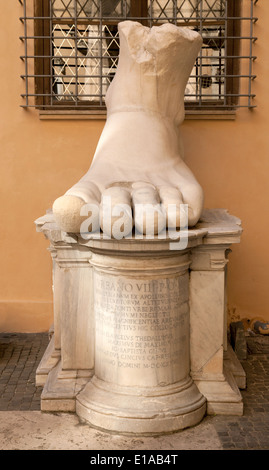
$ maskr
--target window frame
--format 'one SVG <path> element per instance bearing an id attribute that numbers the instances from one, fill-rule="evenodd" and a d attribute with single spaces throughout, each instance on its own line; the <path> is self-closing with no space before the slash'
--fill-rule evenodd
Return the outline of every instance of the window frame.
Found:
<path id="1" fill-rule="evenodd" d="M 69 116 L 77 116 L 84 119 L 90 119 L 92 114 L 101 118 L 106 115 L 105 105 L 101 107 L 89 101 L 81 102 L 80 100 L 79 107 L 75 106 L 73 101 L 68 102 L 66 99 L 64 103 L 58 102 L 52 105 L 50 102 L 51 93 L 52 61 L 51 46 L 52 40 L 52 34 L 50 30 L 50 0 L 33 0 L 34 10 L 33 9 L 34 19 L 34 82 L 35 106 L 43 117 L 55 114 L 57 114 L 63 118 L 65 114 Z M 240 52 L 241 30 L 241 22 L 242 0 L 227 0 L 227 11 L 226 52 L 226 64 L 225 83 L 226 89 L 225 94 L 227 98 L 227 102 L 225 106 L 218 100 L 215 101 L 211 99 L 210 102 L 202 101 L 198 104 L 193 101 L 189 102 L 185 99 L 185 107 L 187 118 L 189 114 L 195 119 L 199 119 L 199 115 L 207 118 L 213 115 L 220 120 L 222 115 L 227 119 L 234 118 L 240 96 Z M 134 2 L 130 17 L 138 18 L 142 18 L 146 16 L 145 4 L 144 0 Z M 148 20 L 140 21 L 147 25 Z M 179 20 L 177 24 L 182 25 Z M 74 22 L 70 17 L 70 22 Z M 69 20 L 64 20 L 65 24 Z M 208 23 L 212 25 L 212 21 Z"/>

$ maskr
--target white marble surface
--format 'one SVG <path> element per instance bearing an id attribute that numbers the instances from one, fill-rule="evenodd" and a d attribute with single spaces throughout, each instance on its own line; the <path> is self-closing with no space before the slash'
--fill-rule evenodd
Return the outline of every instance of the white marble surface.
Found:
<path id="1" fill-rule="evenodd" d="M 38 411 L 0 411 L 0 431 L 1 437 L 0 450 L 71 450 L 85 450 L 89 456 L 94 451 L 100 450 L 103 456 L 109 450 L 116 451 L 120 455 L 122 450 L 144 451 L 153 450 L 166 452 L 167 449 L 177 455 L 179 450 L 222 450 L 223 446 L 218 436 L 214 422 L 211 418 L 207 418 L 197 426 L 189 428 L 181 432 L 159 436 L 150 436 L 144 437 L 120 435 L 113 433 L 100 431 L 81 422 L 76 414 L 68 413 L 45 413 Z M 141 467 L 144 462 L 141 458 Z"/>
<path id="2" fill-rule="evenodd" d="M 120 49 L 119 62 L 115 76 L 106 94 L 107 120 L 95 152 L 92 163 L 87 173 L 62 196 L 54 202 L 53 211 L 58 224 L 64 231 L 79 233 L 83 221 L 87 219 L 87 208 L 82 216 L 81 211 L 85 203 L 92 206 L 91 230 L 99 225 L 107 235 L 112 230 L 114 239 L 119 237 L 122 223 L 127 236 L 133 225 L 143 234 L 148 226 L 149 233 L 157 234 L 164 226 L 179 227 L 183 217 L 180 213 L 180 204 L 188 204 L 187 225 L 194 226 L 200 217 L 203 206 L 203 191 L 192 172 L 184 162 L 183 147 L 179 126 L 184 118 L 184 92 L 188 78 L 202 43 L 202 37 L 192 29 L 181 28 L 169 23 L 149 28 L 137 22 L 124 21 L 119 23 Z M 176 208 L 175 217 L 166 211 L 171 204 Z M 107 209 L 106 201 L 110 198 L 111 207 Z"/>
<path id="3" fill-rule="evenodd" d="M 94 369 L 94 317 L 92 287 L 92 269 L 90 263 L 91 253 L 85 247 L 72 245 L 72 248 L 66 245 L 57 247 L 57 255 L 58 275 L 56 279 L 55 289 L 57 292 L 61 321 L 61 325 L 65 325 L 61 330 L 61 339 L 62 365 L 63 369 Z"/>
<path id="4" fill-rule="evenodd" d="M 202 369 L 208 373 L 222 373 L 223 355 L 224 316 L 224 271 L 191 271 L 190 276 L 190 300 L 191 322 L 191 363 L 192 373 L 196 374 Z"/>

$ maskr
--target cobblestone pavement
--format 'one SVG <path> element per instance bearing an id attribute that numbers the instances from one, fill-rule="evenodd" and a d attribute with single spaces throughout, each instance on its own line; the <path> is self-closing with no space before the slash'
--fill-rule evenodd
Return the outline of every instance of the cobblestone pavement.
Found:
<path id="1" fill-rule="evenodd" d="M 269 450 L 269 354 L 265 353 L 249 354 L 246 360 L 241 361 L 247 376 L 247 388 L 241 391 L 244 403 L 244 415 L 239 417 L 235 416 L 211 416 L 205 418 L 215 429 L 223 450 Z M 35 386 L 35 371 L 49 342 L 48 334 L 2 334 L 0 336 L 0 411 L 39 411 L 42 388 Z"/>
<path id="2" fill-rule="evenodd" d="M 29 410 L 40 410 L 40 399 L 42 388 L 35 386 L 35 372 L 44 353 L 49 341 L 47 333 L 41 334 L 2 334 L 0 336 L 0 411 Z"/>
<path id="3" fill-rule="evenodd" d="M 242 450 L 253 449 L 269 450 L 269 354 L 253 354 L 248 356 L 247 360 L 240 361 L 246 373 L 247 379 L 247 389 L 241 390 L 244 406 L 244 413 L 242 417 L 226 416 L 218 416 L 214 417 L 214 425 L 224 449 L 235 449 Z"/>

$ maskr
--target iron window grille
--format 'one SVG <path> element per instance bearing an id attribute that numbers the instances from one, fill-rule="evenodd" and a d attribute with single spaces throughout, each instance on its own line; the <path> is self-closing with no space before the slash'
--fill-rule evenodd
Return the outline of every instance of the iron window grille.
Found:
<path id="1" fill-rule="evenodd" d="M 258 0 L 244 0 L 244 17 L 242 13 L 242 0 L 19 0 L 24 11 L 20 19 L 24 27 L 24 33 L 20 38 L 24 45 L 24 54 L 20 57 L 24 63 L 25 70 L 21 76 L 24 81 L 23 107 L 33 107 L 43 110 L 80 110 L 104 111 L 106 90 L 113 79 L 117 66 L 119 51 L 118 23 L 126 19 L 138 21 L 147 26 L 159 25 L 165 22 L 171 22 L 179 26 L 192 28 L 203 36 L 203 45 L 194 66 L 185 91 L 185 109 L 197 112 L 204 110 L 223 111 L 234 110 L 239 107 L 255 108 L 252 82 L 255 78 L 253 71 L 253 62 L 256 58 L 253 54 L 253 45 L 257 38 L 253 36 L 254 23 L 258 20 L 254 15 L 254 7 Z"/>

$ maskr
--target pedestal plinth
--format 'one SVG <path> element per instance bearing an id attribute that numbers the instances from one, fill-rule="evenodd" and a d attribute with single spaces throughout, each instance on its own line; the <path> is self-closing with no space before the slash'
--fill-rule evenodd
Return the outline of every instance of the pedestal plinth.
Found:
<path id="1" fill-rule="evenodd" d="M 132 252 L 126 252 L 126 245 L 111 242 L 109 249 L 97 248 L 92 248 L 93 284 L 95 320 L 95 376 L 77 396 L 76 411 L 80 417 L 97 427 L 120 432 L 151 433 L 169 432 L 196 424 L 203 418 L 206 408 L 206 401 L 190 377 L 189 320 L 189 250 L 174 252 L 169 249 L 169 243 L 163 244 L 158 252 L 153 252 L 156 242 L 145 244 L 141 252 L 141 242 L 132 242 Z"/>
<path id="2" fill-rule="evenodd" d="M 90 238 L 86 241 L 78 235 L 61 232 L 50 212 L 36 221 L 37 230 L 50 240 L 50 251 L 53 258 L 54 334 L 36 372 L 36 383 L 44 386 L 41 398 L 41 409 L 45 411 L 76 411 L 81 418 L 96 427 L 121 432 L 157 434 L 177 430 L 198 423 L 205 413 L 239 415 L 243 414 L 243 403 L 239 388 L 245 388 L 245 373 L 227 342 L 226 283 L 229 255 L 232 244 L 239 243 L 242 230 L 239 220 L 221 209 L 206 210 L 197 226 L 188 231 L 188 244 L 184 250 L 171 249 L 168 239 L 124 239 L 120 241 Z"/>

